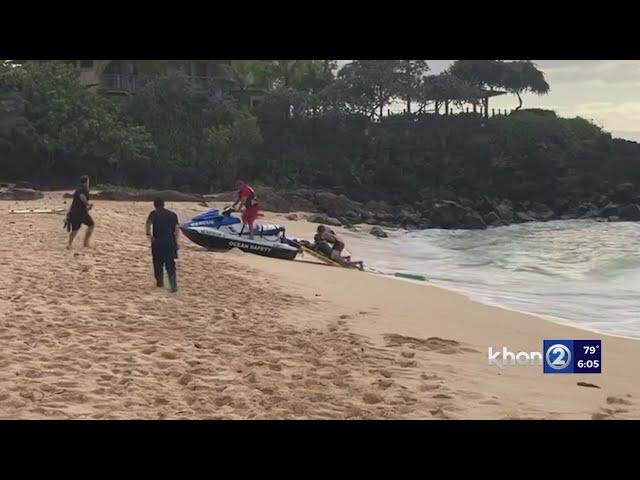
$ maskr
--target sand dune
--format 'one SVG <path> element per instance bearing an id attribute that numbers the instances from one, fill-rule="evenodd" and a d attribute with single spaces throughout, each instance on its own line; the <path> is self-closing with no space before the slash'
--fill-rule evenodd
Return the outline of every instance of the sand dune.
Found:
<path id="1" fill-rule="evenodd" d="M 62 215 L 9 215 L 16 202 L 0 202 L 1 237 L 0 251 L 0 418 L 161 419 L 393 418 L 639 418 L 640 388 L 632 371 L 640 353 L 637 342 L 607 339 L 607 375 L 578 378 L 549 379 L 530 371 L 511 371 L 500 376 L 485 364 L 486 338 L 535 344 L 545 335 L 577 332 L 533 317 L 475 304 L 452 292 L 319 265 L 308 258 L 290 263 L 238 252 L 209 253 L 183 238 L 178 265 L 179 292 L 175 295 L 155 287 L 144 223 L 151 206 L 145 203 L 98 201 L 92 213 L 97 224 L 92 249 L 83 249 L 81 232 L 72 251 L 66 251 Z M 307 234 L 315 227 L 305 222 L 285 222 L 281 216 L 269 215 L 264 220 L 285 223 L 292 234 Z M 42 201 L 20 202 L 20 208 L 63 205 L 62 194 L 51 193 Z M 182 220 L 203 209 L 195 204 L 172 204 Z M 575 385 L 580 380 L 598 385 L 600 389 Z"/>

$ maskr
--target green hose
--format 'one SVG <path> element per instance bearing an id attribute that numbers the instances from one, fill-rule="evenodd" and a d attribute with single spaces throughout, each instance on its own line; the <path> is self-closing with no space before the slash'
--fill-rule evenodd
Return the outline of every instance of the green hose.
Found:
<path id="1" fill-rule="evenodd" d="M 400 273 L 395 273 L 395 276 L 400 278 L 404 278 L 414 280 L 423 281 L 427 281 L 426 277 L 419 275 Z"/>

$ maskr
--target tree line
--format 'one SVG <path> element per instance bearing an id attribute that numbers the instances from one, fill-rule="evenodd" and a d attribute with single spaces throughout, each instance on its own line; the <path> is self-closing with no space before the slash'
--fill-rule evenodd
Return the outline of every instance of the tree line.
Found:
<path id="1" fill-rule="evenodd" d="M 551 112 L 522 110 L 522 93 L 546 94 L 550 88 L 542 73 L 531 61 L 457 60 L 443 73 L 432 75 L 425 60 L 354 60 L 339 68 L 336 60 L 233 60 L 230 74 L 239 91 L 261 88 L 265 93 L 260 105 L 250 109 L 233 94 L 215 82 L 197 84 L 180 74 L 160 75 L 164 61 L 138 62 L 157 76 L 125 100 L 107 97 L 80 86 L 78 71 L 63 61 L 31 61 L 19 66 L 12 62 L 0 63 L 0 178 L 32 179 L 44 185 L 67 185 L 81 173 L 89 173 L 102 183 L 207 191 L 229 189 L 237 176 L 277 184 L 346 188 L 362 197 L 389 197 L 405 191 L 426 188 L 474 188 L 485 192 L 516 189 L 533 182 L 542 193 L 565 177 L 605 176 L 612 181 L 622 172 L 635 172 L 627 150 L 616 165 L 613 139 L 598 127 L 582 119 L 560 119 Z M 518 98 L 518 106 L 512 115 L 483 120 L 480 115 L 441 116 L 449 105 L 479 105 L 488 92 L 505 91 Z M 385 117 L 384 110 L 401 101 L 404 112 Z"/>

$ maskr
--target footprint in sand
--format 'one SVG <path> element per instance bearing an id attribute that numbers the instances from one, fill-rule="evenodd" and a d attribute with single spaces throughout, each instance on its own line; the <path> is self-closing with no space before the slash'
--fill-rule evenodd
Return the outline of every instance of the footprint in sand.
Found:
<path id="1" fill-rule="evenodd" d="M 420 391 L 424 392 L 428 391 L 432 391 L 436 390 L 440 388 L 440 385 L 438 384 L 425 384 L 420 386 Z"/>
<path id="2" fill-rule="evenodd" d="M 377 386 L 381 389 L 385 390 L 392 386 L 395 383 L 391 380 L 381 379 L 377 381 Z"/>
<path id="3" fill-rule="evenodd" d="M 379 394 L 370 392 L 371 393 L 365 393 L 362 398 L 365 403 L 370 404 L 376 404 L 380 403 L 384 401 L 384 398 L 380 395 Z"/>

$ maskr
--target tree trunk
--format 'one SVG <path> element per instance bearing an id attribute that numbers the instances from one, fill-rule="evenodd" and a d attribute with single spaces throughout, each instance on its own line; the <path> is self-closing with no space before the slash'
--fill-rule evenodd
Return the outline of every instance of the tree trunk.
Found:
<path id="1" fill-rule="evenodd" d="M 514 110 L 516 111 L 520 110 L 522 107 L 522 105 L 523 103 L 519 92 L 515 92 L 517 96 L 519 103 L 518 107 Z"/>
<path id="2" fill-rule="evenodd" d="M 407 105 L 407 113 L 410 114 L 411 114 L 411 98 L 407 97 L 406 101 Z"/>
<path id="3" fill-rule="evenodd" d="M 449 100 L 445 101 L 445 112 L 446 116 L 449 116 L 449 101 L 447 101 Z"/>
<path id="4" fill-rule="evenodd" d="M 435 115 L 439 115 L 439 106 L 440 106 L 438 101 L 435 101 L 434 110 Z"/>
<path id="5" fill-rule="evenodd" d="M 382 120 L 383 116 L 383 109 L 384 105 L 382 102 L 379 106 L 379 119 Z"/>

